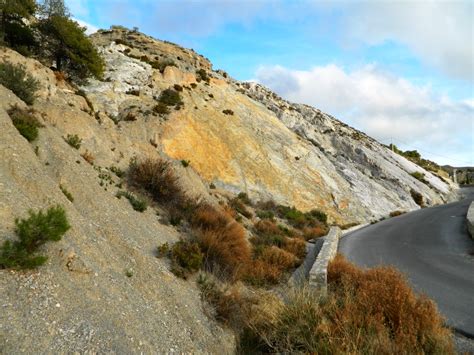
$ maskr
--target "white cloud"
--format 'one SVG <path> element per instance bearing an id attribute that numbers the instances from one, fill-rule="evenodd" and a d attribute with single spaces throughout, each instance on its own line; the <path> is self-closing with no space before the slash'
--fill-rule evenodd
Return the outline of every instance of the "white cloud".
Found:
<path id="1" fill-rule="evenodd" d="M 392 40 L 407 45 L 422 61 L 440 69 L 449 75 L 461 79 L 474 80 L 474 1 L 445 1 L 425 0 L 423 1 L 393 1 L 363 2 L 347 6 L 341 22 L 346 43 L 362 42 L 371 45 L 382 43 L 387 40 Z"/>
<path id="2" fill-rule="evenodd" d="M 76 18 L 73 18 L 73 20 L 79 23 L 82 27 L 86 27 L 86 34 L 89 35 L 97 31 L 98 29 L 97 27 L 90 24 L 86 22 Z"/>
<path id="3" fill-rule="evenodd" d="M 474 163 L 474 114 L 473 97 L 463 101 L 456 101 L 446 96 L 435 94 L 429 86 L 417 86 L 406 80 L 380 71 L 373 65 L 368 65 L 349 72 L 338 66 L 332 65 L 315 67 L 307 71 L 290 70 L 280 66 L 262 67 L 256 72 L 256 80 L 269 87 L 284 97 L 291 101 L 309 104 L 335 116 L 385 143 L 389 143 L 391 139 L 406 149 L 418 148 L 425 151 L 424 155 L 442 163 L 459 164 Z"/>

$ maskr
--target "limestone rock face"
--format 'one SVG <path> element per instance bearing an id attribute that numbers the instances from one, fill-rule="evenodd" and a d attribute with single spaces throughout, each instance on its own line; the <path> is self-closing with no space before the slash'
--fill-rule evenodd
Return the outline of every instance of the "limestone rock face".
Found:
<path id="1" fill-rule="evenodd" d="M 267 89 L 255 83 L 240 83 L 230 78 L 222 71 L 210 72 L 211 66 L 207 60 L 177 46 L 155 40 L 140 34 L 115 30 L 96 33 L 94 40 L 100 47 L 107 61 L 106 82 L 91 81 L 83 88 L 96 109 L 111 116 L 130 111 L 130 107 L 138 106 L 146 117 L 138 121 L 151 125 L 159 146 L 159 150 L 171 158 L 191 160 L 193 169 L 207 182 L 235 193 L 244 191 L 254 199 L 270 199 L 305 210 L 319 208 L 327 212 L 332 221 L 339 223 L 360 223 L 379 218 L 395 210 L 412 210 L 418 208 L 410 194 L 411 189 L 420 192 L 428 206 L 444 202 L 455 185 L 446 179 L 436 176 L 396 154 L 363 133 L 312 107 L 293 104 L 282 99 Z M 185 107 L 164 117 L 152 117 L 150 110 L 163 90 L 176 84 L 185 88 L 182 94 Z M 166 67 L 162 72 L 149 66 L 150 58 L 173 60 L 178 65 Z M 205 69 L 210 77 L 209 83 L 200 80 L 196 72 Z M 414 171 L 424 173 L 427 185 L 411 176 Z M 126 95 L 126 90 L 139 90 L 139 96 Z"/>

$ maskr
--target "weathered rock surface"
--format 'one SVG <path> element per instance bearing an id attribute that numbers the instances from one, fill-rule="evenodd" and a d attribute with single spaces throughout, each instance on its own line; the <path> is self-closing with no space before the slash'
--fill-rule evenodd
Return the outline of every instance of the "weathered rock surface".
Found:
<path id="1" fill-rule="evenodd" d="M 193 167 L 206 182 L 234 192 L 244 191 L 256 199 L 272 198 L 276 201 L 306 210 L 317 207 L 326 211 L 334 221 L 341 223 L 364 222 L 384 216 L 395 210 L 412 210 L 418 208 L 410 194 L 412 189 L 422 194 L 428 206 L 444 202 L 454 186 L 450 181 L 429 172 L 391 151 L 373 139 L 318 110 L 308 106 L 289 103 L 258 84 L 236 82 L 221 71 L 208 72 L 212 77 L 209 83 L 196 81 L 196 69 L 211 69 L 209 61 L 175 45 L 153 40 L 145 36 L 116 30 L 95 35 L 94 40 L 100 45 L 108 63 L 107 82 L 92 81 L 84 88 L 97 110 L 112 116 L 129 107 L 139 105 L 146 114 L 152 103 L 162 90 L 176 84 L 186 87 L 182 94 L 185 108 L 174 112 L 165 120 L 149 116 L 145 120 L 151 129 L 147 133 L 155 132 L 160 150 L 172 158 L 190 160 Z M 144 57 L 172 60 L 179 66 L 167 66 L 163 73 L 136 59 Z M 427 184 L 419 181 L 409 174 L 416 172 L 424 173 Z M 123 93 L 132 88 L 141 92 L 138 98 Z M 146 75 L 138 75 L 134 69 L 140 65 Z M 223 110 L 231 110 L 234 114 L 224 114 Z M 127 39 L 128 46 L 121 43 Z M 124 68 L 118 72 L 114 68 Z"/>
<path id="2" fill-rule="evenodd" d="M 118 180 L 111 171 L 112 165 L 125 170 L 132 157 L 171 157 L 180 182 L 190 194 L 216 203 L 226 193 L 246 192 L 254 199 L 270 199 L 305 210 L 319 208 L 327 213 L 331 221 L 341 224 L 370 221 L 395 210 L 419 209 L 410 195 L 411 189 L 421 192 L 428 206 L 445 201 L 454 185 L 424 170 L 362 133 L 311 107 L 286 102 L 259 85 L 236 82 L 221 71 L 213 71 L 209 61 L 192 51 L 130 31 L 115 29 L 100 32 L 93 37 L 107 63 L 104 81 L 91 80 L 79 89 L 58 80 L 50 69 L 9 49 L 0 48 L 0 60 L 22 64 L 42 84 L 34 108 L 43 124 L 37 141 L 29 144 L 15 129 L 6 111 L 14 104 L 25 105 L 10 91 L 0 85 L 0 241 L 14 237 L 14 218 L 25 216 L 29 208 L 45 208 L 58 203 L 65 206 L 72 228 L 61 242 L 49 245 L 44 252 L 51 257 L 47 264 L 35 272 L 0 271 L 0 353 L 39 353 L 106 352 L 129 353 L 196 352 L 227 353 L 233 350 L 233 336 L 205 315 L 195 283 L 178 279 L 169 272 L 166 261 L 155 257 L 153 252 L 159 244 L 177 241 L 181 233 L 176 228 L 164 225 L 152 208 L 142 213 L 133 210 L 127 200 L 115 198 Z M 176 84 L 184 88 L 181 94 L 185 106 L 166 115 L 152 111 L 161 92 Z M 80 149 L 76 151 L 63 140 L 69 134 L 76 134 L 83 140 Z M 151 61 L 172 61 L 176 64 L 159 70 L 152 67 Z M 427 185 L 409 175 L 414 171 L 424 172 Z M 60 184 L 75 197 L 72 203 L 61 193 Z M 202 68 L 211 80 L 200 80 L 196 72 Z M 80 156 L 87 152 L 93 159 L 93 167 Z M 180 159 L 190 160 L 191 167 L 183 168 Z M 218 188 L 209 190 L 211 182 Z"/>

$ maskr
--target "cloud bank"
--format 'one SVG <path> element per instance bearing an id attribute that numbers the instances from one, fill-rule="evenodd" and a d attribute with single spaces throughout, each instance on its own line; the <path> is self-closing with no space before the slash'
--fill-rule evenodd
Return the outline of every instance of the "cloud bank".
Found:
<path id="1" fill-rule="evenodd" d="M 291 70 L 280 66 L 262 67 L 256 72 L 256 80 L 291 101 L 309 104 L 335 116 L 385 143 L 392 141 L 406 149 L 423 149 L 423 154 L 438 162 L 459 165 L 473 163 L 474 151 L 474 110 L 473 99 L 459 101 L 455 101 L 446 96 L 436 94 L 427 86 L 417 86 L 404 79 L 379 70 L 375 65 L 367 65 L 352 71 L 348 71 L 334 64 L 319 66 L 307 71 Z"/>

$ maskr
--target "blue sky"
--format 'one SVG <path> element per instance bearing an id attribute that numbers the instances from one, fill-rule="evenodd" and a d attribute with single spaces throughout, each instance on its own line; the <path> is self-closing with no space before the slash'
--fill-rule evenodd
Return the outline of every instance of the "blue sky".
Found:
<path id="1" fill-rule="evenodd" d="M 270 0 L 237 1 L 233 0 L 170 0 L 166 1 L 144 0 L 65 0 L 75 18 L 95 28 L 107 28 L 114 23 L 130 27 L 136 26 L 143 32 L 159 39 L 165 39 L 196 50 L 210 59 L 216 69 L 224 69 L 238 80 L 256 80 L 292 101 L 307 103 L 323 110 L 386 143 L 394 142 L 404 149 L 419 149 L 423 155 L 442 164 L 461 165 L 474 165 L 474 2 L 458 0 L 448 1 L 336 1 L 331 2 Z"/>

